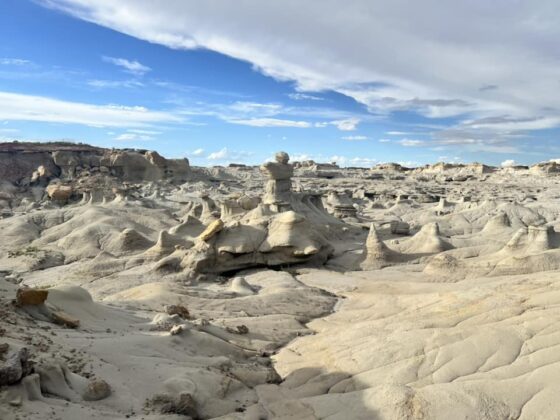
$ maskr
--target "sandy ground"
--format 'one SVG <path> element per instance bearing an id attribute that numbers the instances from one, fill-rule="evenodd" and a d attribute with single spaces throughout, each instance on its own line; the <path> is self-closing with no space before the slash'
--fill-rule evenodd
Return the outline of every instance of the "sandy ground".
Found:
<path id="1" fill-rule="evenodd" d="M 316 272 L 299 276 L 301 281 L 335 291 L 345 298 L 335 314 L 313 321 L 309 326 L 318 334 L 295 340 L 275 356 L 275 365 L 282 377 L 297 377 L 303 369 L 314 369 L 334 378 L 327 395 L 312 395 L 301 398 L 299 392 L 289 395 L 317 418 L 407 418 L 548 419 L 559 418 L 557 402 L 554 397 L 558 388 L 558 371 L 560 367 L 557 347 L 560 343 L 558 324 L 560 296 L 558 272 L 490 278 L 477 278 L 455 283 L 433 283 L 424 274 L 397 270 L 382 270 L 341 275 L 333 273 L 323 276 Z M 279 411 L 289 404 L 284 401 L 274 403 Z M 345 375 L 346 379 L 340 380 L 336 375 Z"/>

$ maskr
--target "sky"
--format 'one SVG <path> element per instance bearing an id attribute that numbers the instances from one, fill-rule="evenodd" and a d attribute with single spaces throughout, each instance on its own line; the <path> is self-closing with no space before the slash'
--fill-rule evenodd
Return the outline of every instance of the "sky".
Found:
<path id="1" fill-rule="evenodd" d="M 411 167 L 436 162 L 482 162 L 495 165 L 528 164 L 560 157 L 560 10 L 556 0 L 422 0 L 285 0 L 272 2 L 256 0 L 0 0 L 0 141 L 77 141 L 105 147 L 154 149 L 167 157 L 188 157 L 193 165 L 258 164 L 283 149 L 295 160 L 335 161 L 343 166 L 371 166 L 384 162 L 397 162 Z"/>

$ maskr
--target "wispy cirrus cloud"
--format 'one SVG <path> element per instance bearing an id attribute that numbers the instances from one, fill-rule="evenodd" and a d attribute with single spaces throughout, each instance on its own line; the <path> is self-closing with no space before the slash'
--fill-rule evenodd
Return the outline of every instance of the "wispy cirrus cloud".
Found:
<path id="1" fill-rule="evenodd" d="M 426 144 L 426 142 L 422 140 L 413 139 L 409 139 L 405 138 L 398 141 L 397 142 L 397 143 L 405 147 L 416 147 L 421 146 Z"/>
<path id="2" fill-rule="evenodd" d="M 342 131 L 354 131 L 365 116 L 358 117 L 351 113 L 328 108 L 300 107 L 288 106 L 278 103 L 264 103 L 245 101 L 237 101 L 230 104 L 203 104 L 199 103 L 194 106 L 186 106 L 182 108 L 181 113 L 191 116 L 210 116 L 218 118 L 227 123 L 257 127 L 323 128 L 333 126 Z"/>
<path id="3" fill-rule="evenodd" d="M 272 118 L 251 118 L 253 119 L 240 120 L 232 119 L 228 120 L 229 123 L 241 125 L 245 125 L 255 127 L 280 127 L 303 128 L 308 128 L 313 127 L 311 123 L 304 121 L 298 121 L 282 119 Z"/>
<path id="4" fill-rule="evenodd" d="M 409 135 L 418 134 L 414 132 L 402 131 L 389 131 L 385 132 L 386 135 L 395 136 L 405 136 Z"/>
<path id="5" fill-rule="evenodd" d="M 316 127 L 322 127 L 333 126 L 337 127 L 340 131 L 352 131 L 356 130 L 360 122 L 360 118 L 349 118 L 347 119 L 330 121 L 324 122 L 320 122 L 315 124 Z"/>
<path id="6" fill-rule="evenodd" d="M 459 149 L 463 151 L 508 154 L 517 154 L 522 153 L 522 149 L 518 145 L 512 142 L 526 139 L 526 136 L 516 131 L 506 131 L 480 128 L 476 129 L 464 124 L 460 124 L 449 128 L 437 130 L 430 133 L 422 140 L 417 139 L 403 138 L 391 141 L 405 147 L 415 147 L 428 148 L 434 151 L 442 151 L 452 149 Z M 390 139 L 384 139 L 389 143 Z"/>
<path id="7" fill-rule="evenodd" d="M 26 121 L 36 121 L 73 124 L 101 127 L 137 127 L 148 126 L 158 123 L 178 123 L 184 119 L 171 111 L 159 111 L 151 110 L 141 106 L 127 106 L 110 104 L 106 105 L 101 105 L 60 100 L 43 96 L 29 95 L 0 91 L 0 119 Z"/>
<path id="8" fill-rule="evenodd" d="M 343 136 L 342 138 L 343 140 L 352 141 L 363 141 L 368 140 L 368 137 L 366 136 L 360 135 L 357 135 L 353 136 Z"/>
<path id="9" fill-rule="evenodd" d="M 160 131 L 141 129 L 129 129 L 125 132 L 113 138 L 118 141 L 148 141 L 155 140 L 157 136 L 162 133 Z"/>
<path id="10" fill-rule="evenodd" d="M 95 88 L 137 88 L 144 87 L 145 84 L 136 80 L 105 80 L 94 79 L 86 81 L 88 85 Z"/>
<path id="11" fill-rule="evenodd" d="M 136 76 L 142 76 L 147 72 L 151 71 L 151 68 L 135 60 L 130 60 L 123 58 L 118 58 L 106 56 L 102 56 L 103 61 L 110 63 L 117 66 L 121 68 L 126 72 L 132 74 Z"/>
<path id="12" fill-rule="evenodd" d="M 129 129 L 128 131 L 130 132 L 139 134 L 156 136 L 157 135 L 162 134 L 162 132 L 161 131 L 142 129 Z"/>
<path id="13" fill-rule="evenodd" d="M 127 132 L 129 133 L 125 133 L 121 134 L 114 138 L 115 140 L 120 141 L 144 141 L 153 140 L 153 137 L 134 133 Z"/>
<path id="14" fill-rule="evenodd" d="M 248 115 L 269 116 L 276 115 L 282 112 L 284 107 L 280 104 L 276 103 L 263 103 L 243 101 L 237 101 L 232 104 L 227 106 L 227 111 L 234 113 L 239 113 L 245 115 L 250 114 Z"/>
<path id="15" fill-rule="evenodd" d="M 0 65 L 19 66 L 23 66 L 33 64 L 32 61 L 25 59 L 17 58 L 3 57 L 5 58 L 0 58 Z"/>
<path id="16" fill-rule="evenodd" d="M 307 94 L 299 92 L 294 92 L 296 93 L 291 93 L 287 95 L 290 99 L 298 101 L 308 100 L 309 101 L 321 101 L 325 99 L 315 95 Z"/>

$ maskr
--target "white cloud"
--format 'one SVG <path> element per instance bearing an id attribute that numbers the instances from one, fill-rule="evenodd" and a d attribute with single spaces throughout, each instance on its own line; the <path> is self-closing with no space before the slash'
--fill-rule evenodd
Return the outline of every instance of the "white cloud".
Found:
<path id="1" fill-rule="evenodd" d="M 444 151 L 453 148 L 460 148 L 460 151 L 498 153 L 503 154 L 518 154 L 523 152 L 518 145 L 512 144 L 509 141 L 524 137 L 519 135 L 507 132 L 503 132 L 488 130 L 471 130 L 462 126 L 456 126 L 433 133 L 429 140 L 423 140 L 404 138 L 395 142 L 405 147 L 429 147 L 433 151 Z"/>
<path id="2" fill-rule="evenodd" d="M 139 81 L 133 80 L 126 80 L 122 81 L 116 80 L 100 80 L 94 79 L 87 82 L 88 85 L 95 88 L 129 88 L 142 87 L 145 85 Z"/>
<path id="3" fill-rule="evenodd" d="M 474 129 L 486 129 L 494 131 L 505 131 L 507 132 L 525 130 L 537 130 L 553 128 L 560 125 L 560 117 L 555 116 L 543 117 L 531 117 L 515 118 L 503 116 L 464 121 L 464 125 Z"/>
<path id="4" fill-rule="evenodd" d="M 425 142 L 421 140 L 411 139 L 402 139 L 398 141 L 399 144 L 406 147 L 414 147 L 421 146 L 425 144 Z"/>
<path id="5" fill-rule="evenodd" d="M 115 140 L 120 141 L 147 141 L 154 140 L 157 135 L 161 134 L 160 131 L 141 129 L 130 129 L 126 132 L 121 134 L 115 137 Z"/>
<path id="6" fill-rule="evenodd" d="M 206 158 L 207 160 L 212 161 L 218 161 L 221 163 L 227 163 L 235 161 L 238 162 L 244 162 L 254 154 L 251 152 L 241 151 L 237 151 L 231 150 L 225 147 L 220 150 L 215 152 L 210 153 Z"/>
<path id="7" fill-rule="evenodd" d="M 16 58 L 0 58 L 0 64 L 3 65 L 7 65 L 22 66 L 32 64 L 32 62 L 28 60 L 24 59 Z"/>
<path id="8" fill-rule="evenodd" d="M 129 141 L 136 140 L 136 135 L 132 133 L 125 133 L 121 134 L 116 137 L 115 136 L 115 140 L 120 141 Z"/>
<path id="9" fill-rule="evenodd" d="M 245 125 L 255 127 L 285 127 L 304 128 L 308 128 L 312 126 L 309 122 L 303 121 L 298 121 L 281 119 L 273 118 L 251 118 L 253 119 L 237 120 L 231 119 L 227 121 L 234 124 Z"/>
<path id="10" fill-rule="evenodd" d="M 39 0 L 46 5 L 141 39 L 179 49 L 206 48 L 250 63 L 261 72 L 281 80 L 295 82 L 297 91 L 302 93 L 331 90 L 350 96 L 377 113 L 405 110 L 415 112 L 430 118 L 455 117 L 472 120 L 475 127 L 490 126 L 484 119 L 507 116 L 509 120 L 493 124 L 493 129 L 532 130 L 559 126 L 558 63 L 560 52 L 553 48 L 560 35 L 560 9 L 554 0 L 516 2 L 514 7 L 503 1 L 478 2 L 427 0 L 422 2 L 369 0 L 348 0 L 342 9 L 338 0 L 323 0 L 268 2 L 246 0 L 241 8 L 237 2 L 208 2 L 192 0 L 168 0 L 164 8 L 151 0 Z"/>
<path id="11" fill-rule="evenodd" d="M 268 116 L 275 115 L 281 112 L 283 108 L 282 105 L 273 103 L 262 103 L 241 101 L 237 101 L 228 107 L 227 111 L 232 112 L 239 113 L 245 115 L 256 115 L 260 117 L 264 116 Z"/>
<path id="12" fill-rule="evenodd" d="M 413 134 L 415 134 L 411 132 L 397 131 L 389 131 L 385 133 L 385 134 L 393 136 L 404 136 Z"/>
<path id="13" fill-rule="evenodd" d="M 512 159 L 507 159 L 509 160 L 505 160 L 501 163 L 501 167 L 511 167 L 516 165 L 516 161 Z"/>
<path id="14" fill-rule="evenodd" d="M 432 136 L 432 141 L 424 143 L 427 146 L 436 146 L 440 151 L 444 148 L 457 147 L 474 152 L 507 153 L 521 153 L 520 147 L 510 143 L 513 141 L 525 138 L 525 134 L 486 127 L 474 128 L 468 124 L 462 124 L 435 132 Z"/>
<path id="15" fill-rule="evenodd" d="M 326 122 L 321 122 L 315 123 L 315 127 L 326 127 L 331 125 L 336 127 L 342 131 L 354 131 L 357 127 L 360 121 L 358 118 L 349 118 L 347 119 L 330 121 Z"/>
<path id="16" fill-rule="evenodd" d="M 343 140 L 352 141 L 363 141 L 368 139 L 368 137 L 366 136 L 360 135 L 357 135 L 353 136 L 343 136 L 342 138 Z"/>
<path id="17" fill-rule="evenodd" d="M 355 118 L 349 118 L 351 119 L 341 120 L 331 122 L 331 124 L 336 126 L 339 130 L 344 131 L 352 131 L 356 129 L 360 121 L 359 119 Z"/>
<path id="18" fill-rule="evenodd" d="M 197 148 L 199 149 L 195 149 L 193 152 L 189 153 L 188 154 L 195 157 L 199 157 L 204 155 L 205 150 L 202 148 Z"/>
<path id="19" fill-rule="evenodd" d="M 222 148 L 222 149 L 216 152 L 210 153 L 207 157 L 208 160 L 221 160 L 225 159 L 229 157 L 228 149 L 226 148 Z"/>
<path id="20" fill-rule="evenodd" d="M 104 61 L 115 65 L 122 68 L 127 72 L 137 76 L 141 76 L 150 71 L 152 71 L 150 67 L 146 66 L 135 60 L 128 60 L 128 59 L 103 56 Z"/>
<path id="21" fill-rule="evenodd" d="M 390 139 L 382 138 L 378 140 L 381 143 L 387 143 L 392 141 Z"/>
<path id="22" fill-rule="evenodd" d="M 308 100 L 319 101 L 323 100 L 323 98 L 313 95 L 301 93 L 297 92 L 298 93 L 291 93 L 287 96 L 291 99 L 299 101 L 304 100 Z"/>
<path id="23" fill-rule="evenodd" d="M 141 129 L 130 129 L 129 132 L 145 135 L 151 135 L 153 136 L 161 134 L 161 132 L 160 131 Z"/>
<path id="24" fill-rule="evenodd" d="M 349 131 L 356 128 L 359 122 L 363 120 L 372 120 L 376 118 L 366 114 L 358 114 L 325 107 L 292 106 L 276 103 L 265 103 L 245 101 L 238 101 L 230 104 L 212 103 L 197 103 L 195 107 L 190 104 L 181 107 L 181 115 L 214 117 L 229 123 L 261 127 L 288 127 L 309 128 L 314 127 L 321 128 L 335 125 L 338 129 Z M 311 119 L 320 121 L 310 123 Z"/>
<path id="25" fill-rule="evenodd" d="M 97 105 L 85 103 L 65 101 L 47 97 L 12 93 L 0 91 L 0 119 L 11 120 L 37 121 L 61 123 L 68 123 L 92 126 L 123 127 L 140 127 L 162 122 L 182 122 L 181 118 L 171 112 L 159 111 L 154 111 L 138 106 L 106 105 Z"/>
<path id="26" fill-rule="evenodd" d="M 114 138 L 116 139 L 114 140 L 121 141 L 147 141 L 152 140 L 155 138 L 149 135 L 141 134 L 140 134 L 132 132 L 126 132 L 128 133 L 123 133 Z"/>

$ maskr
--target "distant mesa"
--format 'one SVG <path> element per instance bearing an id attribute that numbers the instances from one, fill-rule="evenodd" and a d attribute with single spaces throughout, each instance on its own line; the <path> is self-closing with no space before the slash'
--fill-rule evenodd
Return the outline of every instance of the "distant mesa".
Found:
<path id="1" fill-rule="evenodd" d="M 80 172 L 88 172 L 92 174 L 105 173 L 113 175 L 124 181 L 136 182 L 145 181 L 156 181 L 165 179 L 185 182 L 190 176 L 190 167 L 188 159 L 166 159 L 156 152 L 140 149 L 107 149 L 86 145 L 60 142 L 48 143 L 25 143 L 13 142 L 0 144 L 0 179 L 18 183 L 30 183 L 57 177 L 72 179 Z"/>

